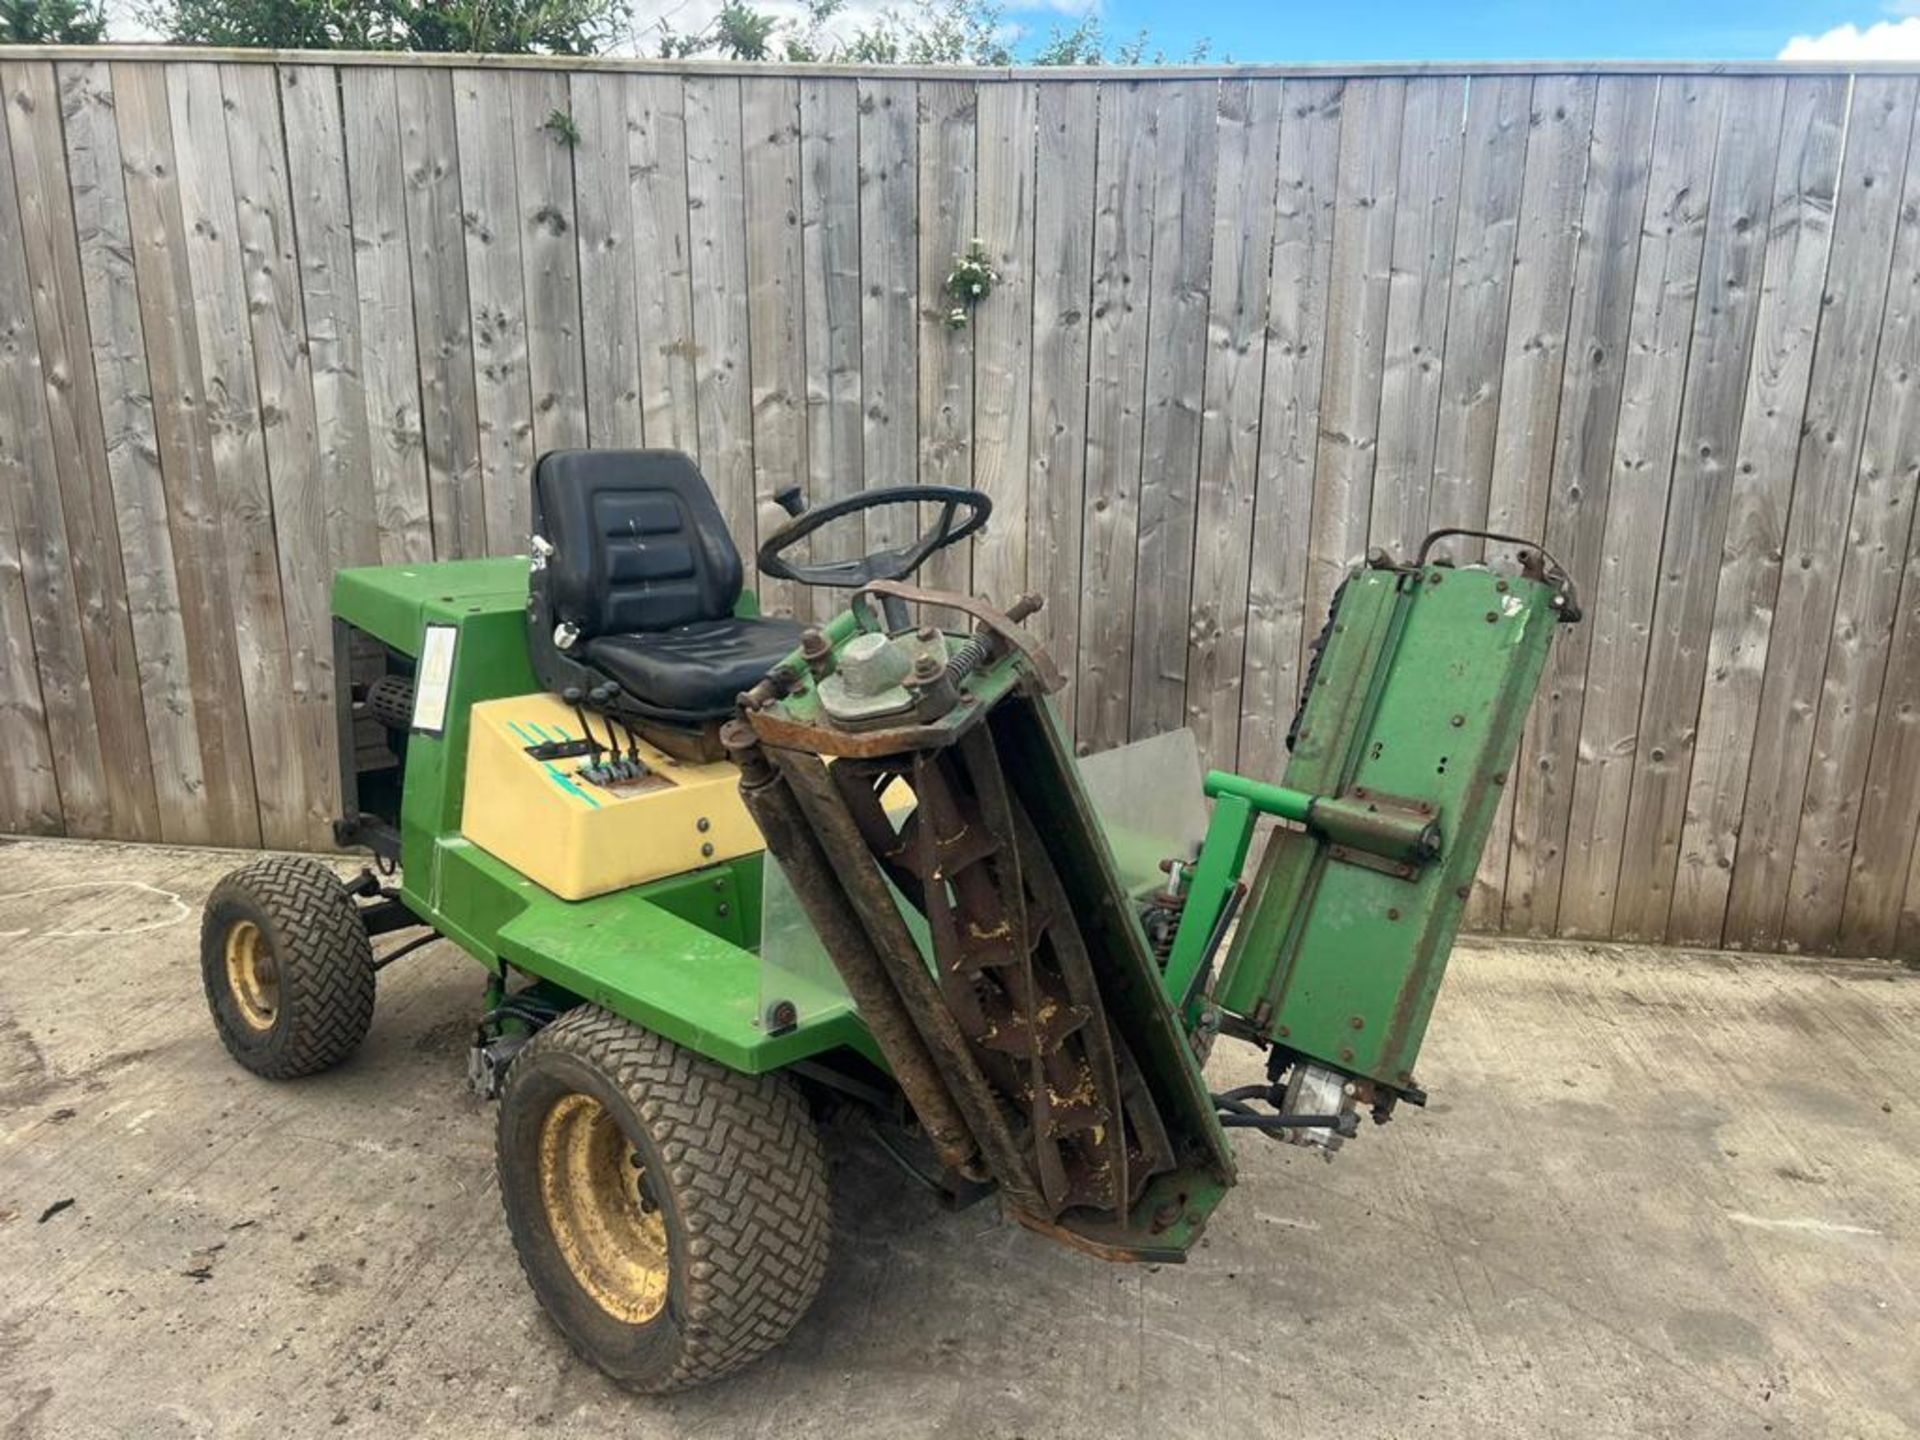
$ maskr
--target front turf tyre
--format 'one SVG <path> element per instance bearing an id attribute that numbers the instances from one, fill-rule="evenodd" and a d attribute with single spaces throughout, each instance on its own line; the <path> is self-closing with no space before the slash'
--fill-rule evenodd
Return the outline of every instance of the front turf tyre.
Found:
<path id="1" fill-rule="evenodd" d="M 825 1271 L 829 1225 L 828 1178 L 821 1142 L 802 1097 L 786 1077 L 738 1073 L 596 1007 L 582 1006 L 542 1030 L 514 1059 L 501 1100 L 497 1136 L 498 1178 L 511 1239 L 536 1297 L 576 1351 L 620 1384 L 645 1393 L 664 1393 L 713 1381 L 777 1345 L 791 1332 L 815 1296 Z"/>
<path id="2" fill-rule="evenodd" d="M 244 1068 L 272 1080 L 311 1075 L 338 1064 L 357 1048 L 370 1028 L 374 1005 L 374 963 L 370 939 L 355 902 L 328 865 L 313 859 L 275 856 L 258 859 L 222 878 L 209 897 L 203 913 L 201 953 L 203 983 L 215 1025 L 226 1049 Z"/>

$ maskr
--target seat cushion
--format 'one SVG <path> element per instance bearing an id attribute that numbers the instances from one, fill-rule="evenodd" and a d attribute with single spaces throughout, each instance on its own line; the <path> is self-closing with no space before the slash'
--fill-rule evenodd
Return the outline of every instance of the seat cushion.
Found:
<path id="1" fill-rule="evenodd" d="M 716 718 L 731 712 L 737 696 L 765 677 L 769 670 L 797 646 L 803 626 L 788 620 L 730 618 L 683 625 L 662 631 L 605 636 L 591 640 L 583 647 L 586 661 L 646 705 L 703 718 Z"/>
<path id="2" fill-rule="evenodd" d="M 550 623 L 565 621 L 584 637 L 652 631 L 730 617 L 743 584 L 743 566 L 714 497 L 691 459 L 680 452 L 661 450 L 563 450 L 543 455 L 536 469 L 533 498 L 536 529 L 554 548 L 539 577 L 551 599 Z"/>

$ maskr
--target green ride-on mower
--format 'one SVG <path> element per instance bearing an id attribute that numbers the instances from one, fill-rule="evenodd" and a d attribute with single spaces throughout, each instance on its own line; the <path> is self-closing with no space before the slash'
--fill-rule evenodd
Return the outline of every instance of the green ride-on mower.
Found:
<path id="1" fill-rule="evenodd" d="M 1414 1062 L 1555 624 L 1579 618 L 1565 572 L 1530 548 L 1512 573 L 1432 557 L 1438 531 L 1407 564 L 1376 552 L 1342 584 L 1314 652 L 1281 783 L 1199 771 L 1188 736 L 1078 762 L 1049 699 L 1060 678 L 1021 624 L 1040 602 L 1021 596 L 1006 607 L 908 584 L 920 564 L 986 523 L 986 495 L 942 487 L 877 488 L 809 511 L 796 491 L 778 497 L 792 518 L 760 550 L 762 574 L 851 592 L 846 608 L 818 628 L 760 616 L 715 501 L 689 458 L 665 450 L 549 453 L 534 473 L 531 556 L 351 570 L 337 576 L 333 600 L 344 847 L 370 850 L 376 864 L 346 883 L 321 859 L 261 858 L 223 879 L 206 903 L 201 962 L 216 1029 L 239 1063 L 270 1079 L 309 1075 L 346 1059 L 370 1029 L 377 969 L 436 936 L 452 940 L 491 972 L 469 1064 L 476 1091 L 498 1101 L 497 1172 L 510 1235 L 534 1292 L 571 1344 L 620 1383 L 659 1392 L 715 1379 L 782 1341 L 805 1312 L 825 1274 L 830 1216 L 818 1117 L 850 1113 L 889 1153 L 958 1204 L 991 1196 L 1030 1229 L 1106 1260 L 1182 1260 L 1235 1180 L 1232 1134 L 1256 1133 L 1331 1155 L 1360 1123 L 1424 1101 Z M 1222 1034 L 1264 1049 L 1268 1083 L 1211 1093 L 1202 1067 Z M 879 535 L 933 516 L 916 540 L 853 560 L 820 560 L 809 538 L 825 527 Z M 1276 821 L 1255 872 L 1243 877 L 1262 818 Z M 420 931 L 376 962 L 372 937 Z"/>

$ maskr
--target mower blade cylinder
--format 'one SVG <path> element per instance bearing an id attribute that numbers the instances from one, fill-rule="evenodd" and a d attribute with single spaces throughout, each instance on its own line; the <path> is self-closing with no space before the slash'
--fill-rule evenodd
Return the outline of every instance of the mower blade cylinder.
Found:
<path id="1" fill-rule="evenodd" d="M 989 1083 L 979 1067 L 857 825 L 818 757 L 803 752 L 772 749 L 766 753 L 790 785 L 792 794 L 824 854 L 843 857 L 830 874 L 858 918 L 941 1075 L 947 1077 L 955 1103 L 968 1123 L 989 1169 L 1014 1207 L 1038 1214 L 1049 1212 L 1027 1148 L 1012 1132 Z"/>
<path id="2" fill-rule="evenodd" d="M 858 920 L 835 881 L 833 869 L 803 817 L 786 778 L 768 764 L 756 745 L 749 752 L 735 750 L 734 759 L 742 766 L 741 799 L 779 863 L 904 1093 L 944 1164 L 974 1179 L 982 1174 L 978 1150 L 922 1040 Z"/>

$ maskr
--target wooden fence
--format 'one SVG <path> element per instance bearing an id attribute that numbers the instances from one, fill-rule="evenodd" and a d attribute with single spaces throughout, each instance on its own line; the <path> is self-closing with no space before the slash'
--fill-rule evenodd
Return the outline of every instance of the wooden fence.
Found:
<path id="1" fill-rule="evenodd" d="M 696 453 L 744 549 L 779 518 L 770 495 L 799 482 L 817 499 L 914 479 L 981 486 L 997 505 L 991 530 L 933 578 L 997 596 L 1042 591 L 1041 633 L 1074 674 L 1066 704 L 1086 747 L 1190 724 L 1214 763 L 1277 776 L 1304 652 L 1343 570 L 1372 544 L 1402 550 L 1439 524 L 1541 535 L 1575 572 L 1591 618 L 1560 639 L 1473 905 L 1478 923 L 1516 931 L 1920 954 L 1920 555 L 1912 522 L 1920 453 L 1920 159 L 1913 74 L 1699 69 L 1022 73 L 518 64 L 18 49 L 0 54 L 6 136 L 0 158 L 0 829 L 245 845 L 318 843 L 334 807 L 327 585 L 335 566 L 523 550 L 530 464 L 549 446 L 677 446 Z M 977 235 L 1002 277 L 965 329 L 948 326 L 941 281 Z M 815 604 L 772 585 L 774 609 Z"/>

